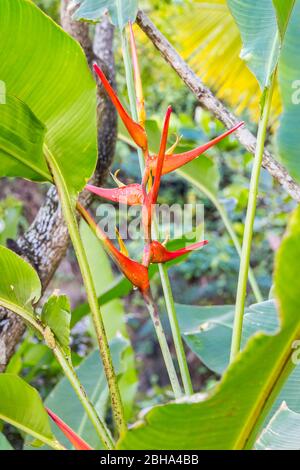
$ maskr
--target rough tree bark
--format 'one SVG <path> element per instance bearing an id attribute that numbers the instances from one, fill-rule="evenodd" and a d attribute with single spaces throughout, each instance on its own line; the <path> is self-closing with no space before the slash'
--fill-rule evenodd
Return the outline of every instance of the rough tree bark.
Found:
<path id="1" fill-rule="evenodd" d="M 184 60 L 180 56 L 175 49 L 160 31 L 156 27 L 149 18 L 143 11 L 139 11 L 137 17 L 137 23 L 161 54 L 168 64 L 169 63 L 183 81 L 196 97 L 200 104 L 217 118 L 228 128 L 232 127 L 239 122 L 238 118 L 226 108 L 222 102 L 216 98 L 212 92 L 204 85 L 199 77 L 195 74 Z M 300 202 L 300 187 L 293 179 L 279 162 L 275 160 L 269 152 L 265 149 L 263 160 L 263 166 L 282 186 L 291 197 L 298 202 Z M 250 153 L 254 154 L 256 146 L 256 138 L 245 126 L 236 133 L 237 137 L 241 143 Z"/>
<path id="2" fill-rule="evenodd" d="M 48 192 L 44 202 L 31 226 L 17 241 L 11 243 L 10 248 L 28 260 L 37 271 L 40 277 L 43 289 L 47 287 L 55 272 L 60 262 L 64 257 L 69 244 L 68 232 L 64 222 L 55 188 L 51 187 Z M 94 61 L 98 62 L 105 70 L 113 86 L 115 85 L 115 79 L 113 49 L 113 28 L 106 17 L 96 28 L 94 47 L 89 35 L 89 24 L 71 21 L 72 12 L 69 8 L 70 0 L 61 0 L 61 23 L 64 29 L 76 39 L 84 49 L 89 65 Z M 114 155 L 117 133 L 117 118 L 115 110 L 102 87 L 98 87 L 98 163 L 93 182 L 100 185 L 106 177 Z M 25 330 L 23 322 L 15 315 L 3 309 L 0 312 L 0 371 L 4 370 L 18 343 L 22 337 Z M 91 196 L 87 193 L 82 193 L 81 200 L 87 207 L 91 202 Z"/>

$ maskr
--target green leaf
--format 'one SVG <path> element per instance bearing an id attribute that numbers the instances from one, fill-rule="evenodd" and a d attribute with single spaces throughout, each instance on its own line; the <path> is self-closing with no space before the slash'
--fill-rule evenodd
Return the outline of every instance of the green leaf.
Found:
<path id="1" fill-rule="evenodd" d="M 181 331 L 184 339 L 191 349 L 209 369 L 219 374 L 223 373 L 229 365 L 230 349 L 231 340 L 234 316 L 234 306 L 228 305 L 223 306 L 201 307 L 191 307 L 184 305 L 177 305 L 177 309 Z M 279 326 L 277 313 L 274 301 L 267 301 L 262 303 L 253 305 L 245 310 L 242 343 L 243 348 L 252 336 L 258 332 L 275 333 Z"/>
<path id="2" fill-rule="evenodd" d="M 19 256 L 10 250 L 0 245 L 0 270 L 2 282 L 0 284 L 0 305 L 9 308 L 9 306 L 24 308 L 28 313 L 33 314 L 32 304 L 37 302 L 41 295 L 41 284 L 38 275 L 32 267 Z"/>
<path id="3" fill-rule="evenodd" d="M 103 292 L 101 296 L 98 298 L 98 302 L 101 307 L 108 303 L 117 298 L 121 298 L 127 295 L 131 292 L 132 288 L 132 284 L 124 276 L 120 275 L 113 280 Z M 84 302 L 76 307 L 73 311 L 71 321 L 71 329 L 85 316 L 90 313 L 90 309 L 88 303 Z"/>
<path id="4" fill-rule="evenodd" d="M 1 156 L 0 165 L 0 175 L 7 176 L 21 176 L 28 179 L 37 180 L 41 178 L 45 180 L 51 180 L 43 155 L 43 144 L 46 130 L 44 125 L 40 122 L 27 105 L 18 99 L 12 96 L 7 96 L 5 105 L 0 105 L 0 152 Z"/>
<path id="5" fill-rule="evenodd" d="M 288 408 L 284 401 L 266 428 L 262 432 L 255 446 L 256 450 L 299 450 L 300 446 L 300 414 L 294 412 Z"/>
<path id="6" fill-rule="evenodd" d="M 56 442 L 52 433 L 47 413 L 39 396 L 36 390 L 25 382 L 18 376 L 10 374 L 0 374 L 0 419 L 1 419 L 29 434 L 35 438 L 51 446 L 56 446 Z"/>
<path id="7" fill-rule="evenodd" d="M 243 45 L 241 56 L 247 63 L 249 67 L 256 77 L 262 90 L 269 85 L 269 79 L 275 68 L 278 60 L 280 43 L 279 39 L 277 21 L 276 15 L 272 0 L 228 0 L 228 5 L 241 33 Z"/>
<path id="8" fill-rule="evenodd" d="M 173 403 L 153 408 L 134 426 L 127 432 L 117 446 L 122 449 L 181 449 L 243 449 L 252 447 L 267 413 L 270 409 L 293 363 L 291 359 L 293 354 L 292 343 L 300 338 L 300 319 L 299 315 L 300 305 L 299 291 L 300 287 L 298 262 L 300 255 L 300 207 L 293 214 L 289 232 L 285 238 L 276 256 L 275 283 L 275 290 L 278 296 L 281 325 L 281 331 L 277 334 L 267 335 L 259 332 L 249 340 L 245 348 L 228 368 L 221 381 L 206 397 L 197 395 L 191 398 L 190 403 Z"/>
<path id="9" fill-rule="evenodd" d="M 200 157 L 194 160 L 188 164 L 177 170 L 177 173 L 196 187 L 209 197 L 211 195 L 216 196 L 219 188 L 220 175 L 218 167 L 215 161 L 206 156 L 202 155 Z"/>
<path id="10" fill-rule="evenodd" d="M 101 448 L 101 444 L 74 391 L 69 382 L 64 376 L 51 392 L 45 401 L 45 405 L 55 412 L 59 416 L 76 432 L 90 444 L 94 448 Z M 104 371 L 98 350 L 97 349 L 81 362 L 76 372 L 92 403 L 101 417 L 105 417 L 109 394 Z M 116 372 L 120 377 L 126 368 L 124 360 L 129 345 L 129 341 L 120 336 L 110 342 L 110 348 Z M 59 437 L 60 442 L 69 447 L 68 442 L 58 430 L 53 425 L 53 430 Z"/>
<path id="11" fill-rule="evenodd" d="M 75 0 L 75 3 L 80 5 L 74 14 L 74 19 L 81 20 L 100 21 L 104 13 L 108 11 L 113 24 L 122 30 L 129 21 L 135 22 L 138 6 L 138 1 L 136 0 Z"/>
<path id="12" fill-rule="evenodd" d="M 97 157 L 96 100 L 96 85 L 89 70 L 85 56 L 80 46 L 57 25 L 29 0 L 0 0 L 0 42 L 7 46 L 0 51 L 0 80 L 6 84 L 7 105 L 0 105 L 0 176 L 17 176 L 29 178 L 35 181 L 53 180 L 42 157 L 43 146 L 49 150 L 56 160 L 70 191 L 75 192 L 80 191 L 94 171 Z"/>
<path id="13" fill-rule="evenodd" d="M 56 339 L 66 354 L 70 355 L 70 320 L 71 322 L 70 304 L 68 298 L 64 295 L 59 296 L 53 295 L 46 302 L 43 307 L 41 318 L 44 323 L 49 326 L 51 330 L 54 334 Z"/>
<path id="14" fill-rule="evenodd" d="M 9 442 L 6 438 L 1 432 L 0 434 L 0 451 L 3 450 L 13 450 L 13 448 Z"/>
<path id="15" fill-rule="evenodd" d="M 299 26 L 300 18 L 300 3 L 296 2 L 286 34 L 279 64 L 279 82 L 284 110 L 280 120 L 280 127 L 277 136 L 277 143 L 279 156 L 281 161 L 287 169 L 291 176 L 300 182 L 299 145 L 299 135 L 298 130 L 300 122 L 300 63 L 297 59 L 300 46 Z"/>
<path id="16" fill-rule="evenodd" d="M 177 304 L 177 310 L 180 327 L 184 340 L 191 349 L 209 369 L 221 375 L 225 371 L 229 364 L 230 351 L 232 331 L 234 315 L 234 306 L 193 307 Z M 259 332 L 263 332 L 271 334 L 277 332 L 279 327 L 278 314 L 274 301 L 267 301 L 262 303 L 253 305 L 245 311 L 242 340 L 242 347 L 244 347 L 252 336 Z M 300 367 L 295 367 L 284 386 L 274 406 L 271 414 L 276 411 L 282 401 L 286 401 L 288 405 L 292 410 L 300 413 L 300 396 L 298 392 L 300 385 Z"/>
<path id="17" fill-rule="evenodd" d="M 291 14 L 295 4 L 295 0 L 273 0 L 273 3 L 275 8 L 279 30 L 282 38 L 284 37 L 288 24 Z"/>

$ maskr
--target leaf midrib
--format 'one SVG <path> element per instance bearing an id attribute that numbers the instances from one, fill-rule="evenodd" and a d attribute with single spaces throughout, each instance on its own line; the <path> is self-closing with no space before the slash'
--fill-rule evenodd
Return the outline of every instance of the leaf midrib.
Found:
<path id="1" fill-rule="evenodd" d="M 244 449 L 250 439 L 253 438 L 252 433 L 259 427 L 259 423 L 263 414 L 263 410 L 272 405 L 269 401 L 272 392 L 276 387 L 282 376 L 284 371 L 287 366 L 293 352 L 290 346 L 294 340 L 300 336 L 300 323 L 298 323 L 298 327 L 295 333 L 291 333 L 289 341 L 285 341 L 286 346 L 283 353 L 279 357 L 275 365 L 269 373 L 270 379 L 261 391 L 258 398 L 252 408 L 253 410 L 244 426 L 241 434 L 236 442 L 234 449 Z M 256 334 L 251 341 L 254 341 L 257 336 Z M 271 379 L 275 376 L 274 380 Z"/>

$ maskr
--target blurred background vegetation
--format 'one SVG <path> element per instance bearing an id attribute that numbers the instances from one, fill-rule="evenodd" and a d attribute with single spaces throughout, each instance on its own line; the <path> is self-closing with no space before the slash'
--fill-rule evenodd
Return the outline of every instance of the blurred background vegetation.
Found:
<path id="1" fill-rule="evenodd" d="M 259 109 L 258 84 L 239 57 L 241 45 L 240 37 L 224 0 L 205 1 L 193 0 L 143 0 L 140 4 L 202 79 L 255 131 Z M 235 297 L 239 260 L 234 244 L 213 201 L 180 173 L 168 175 L 163 179 L 160 202 L 165 204 L 196 202 L 205 204 L 205 236 L 209 241 L 209 245 L 169 269 L 175 300 L 179 304 L 210 305 L 232 304 Z M 204 143 L 222 132 L 224 128 L 206 112 L 200 109 L 195 99 L 142 33 L 136 28 L 138 47 L 150 129 L 154 146 L 166 107 L 171 103 L 174 110 L 170 142 L 175 140 L 174 134 L 183 136 L 179 148 L 190 148 Z M 104 311 L 111 338 L 120 331 L 125 337 L 128 331 L 134 349 L 139 387 L 133 410 L 130 414 L 132 421 L 141 407 L 154 403 L 170 391 L 167 376 L 160 373 L 164 369 L 152 327 L 138 294 L 130 290 L 123 281 L 122 287 L 125 294 L 106 303 Z M 201 171 L 205 170 L 199 162 L 199 183 L 208 186 L 225 211 L 240 242 L 243 234 L 243 223 L 247 201 L 252 158 L 232 136 L 207 153 L 206 160 L 210 165 L 208 183 Z M 268 298 L 271 287 L 274 253 L 279 245 L 290 211 L 295 205 L 267 172 L 262 171 L 252 255 L 252 266 L 264 299 Z M 4 180 L 0 188 L 0 244 L 6 244 L 7 240 L 14 239 L 32 222 L 47 188 L 17 180 Z M 69 249 L 68 255 L 61 265 L 48 289 L 48 294 L 56 288 L 70 296 L 75 315 L 72 346 L 74 363 L 78 365 L 95 344 L 87 315 L 84 292 L 73 252 Z M 24 341 L 9 364 L 8 370 L 19 373 L 38 388 L 43 396 L 60 380 L 59 369 L 47 348 L 37 342 L 28 331 Z M 87 245 L 99 296 L 110 285 L 120 280 L 120 276 L 84 225 L 81 232 Z M 125 182 L 138 181 L 139 175 L 136 152 L 120 139 L 118 143 L 113 170 L 121 169 L 119 177 Z M 215 379 L 194 355 L 186 350 L 196 391 L 210 386 Z M 124 102 L 128 102 L 119 40 L 116 36 L 115 44 L 118 90 Z M 58 22 L 59 16 L 59 0 L 35 0 L 36 4 Z M 276 123 L 281 105 L 277 92 L 273 103 L 272 128 Z M 160 298 L 160 283 L 154 273 L 155 295 Z M 248 303 L 254 303 L 255 299 L 249 287 Z M 135 388 L 136 378 L 134 373 L 129 381 Z M 161 303 L 160 308 L 163 316 L 165 307 Z M 133 240 L 130 249 L 136 249 Z M 94 202 L 96 210 L 100 200 Z"/>

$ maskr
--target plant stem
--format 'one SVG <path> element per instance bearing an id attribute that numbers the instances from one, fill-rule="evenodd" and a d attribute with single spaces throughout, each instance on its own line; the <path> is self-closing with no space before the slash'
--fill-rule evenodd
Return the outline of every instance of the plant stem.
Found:
<path id="1" fill-rule="evenodd" d="M 63 371 L 70 383 L 87 414 L 90 420 L 100 439 L 103 443 L 106 449 L 110 450 L 114 448 L 114 443 L 109 431 L 104 423 L 102 422 L 97 414 L 95 409 L 89 400 L 73 368 L 68 359 L 58 346 L 57 346 L 52 350 Z"/>
<path id="2" fill-rule="evenodd" d="M 62 351 L 55 341 L 54 345 L 50 344 L 49 339 L 49 331 L 46 330 L 45 326 L 36 318 L 32 312 L 20 307 L 13 303 L 0 299 L 0 303 L 1 307 L 8 309 L 24 320 L 36 333 L 44 338 L 46 344 L 52 351 L 80 401 L 104 446 L 108 449 L 114 449 L 114 443 L 110 434 L 104 423 L 99 418 L 95 409 L 88 399 L 86 393 L 79 380 L 69 360 Z M 58 448 L 63 448 L 58 444 Z M 53 340 L 52 333 L 51 334 L 51 339 Z M 52 446 L 52 444 L 47 443 L 47 444 Z"/>
<path id="3" fill-rule="evenodd" d="M 174 300 L 170 283 L 167 270 L 165 266 L 159 264 L 159 270 L 167 312 L 171 328 L 175 349 L 185 393 L 187 395 L 193 394 L 193 389 L 181 335 L 175 307 Z M 122 46 L 128 92 L 130 104 L 131 112 L 133 119 L 138 120 L 136 105 L 136 101 L 133 77 L 127 37 L 124 30 L 121 34 Z M 140 148 L 137 149 L 141 174 L 142 176 L 145 168 L 143 153 Z M 158 231 L 157 224 L 154 222 L 154 234 L 157 239 L 158 237 Z"/>
<path id="4" fill-rule="evenodd" d="M 227 213 L 224 207 L 218 200 L 218 199 L 213 197 L 211 199 L 218 211 L 228 232 L 231 238 L 239 257 L 241 257 L 242 253 L 242 249 L 238 238 L 232 226 L 231 222 L 228 217 Z M 254 295 L 257 303 L 263 302 L 263 297 L 254 275 L 253 271 L 250 266 L 249 271 L 249 282 L 251 286 Z"/>
<path id="5" fill-rule="evenodd" d="M 173 390 L 176 399 L 182 397 L 182 391 L 178 379 L 169 348 L 163 328 L 159 316 L 156 306 L 152 298 L 151 292 L 147 295 L 144 295 L 144 299 L 154 326 L 161 349 L 169 377 Z"/>
<path id="6" fill-rule="evenodd" d="M 240 349 L 246 293 L 249 267 L 250 263 L 251 248 L 253 233 L 253 229 L 256 210 L 258 189 L 259 181 L 265 142 L 267 127 L 271 106 L 276 72 L 274 72 L 271 78 L 269 87 L 265 89 L 264 102 L 261 117 L 259 123 L 257 139 L 257 144 L 253 166 L 251 177 L 248 203 L 243 240 L 240 266 L 237 290 L 235 316 L 232 340 L 230 362 L 234 360 Z"/>
<path id="7" fill-rule="evenodd" d="M 93 279 L 86 255 L 85 249 L 80 236 L 75 209 L 75 200 L 73 203 L 64 179 L 57 164 L 55 159 L 47 147 L 45 147 L 45 156 L 54 179 L 58 192 L 64 216 L 74 248 L 86 290 L 88 302 L 90 306 L 92 317 L 97 338 L 100 352 L 110 392 L 112 408 L 117 427 L 120 434 L 126 430 L 126 425 L 121 397 L 113 365 L 107 338 L 103 321 L 99 306 Z"/>

